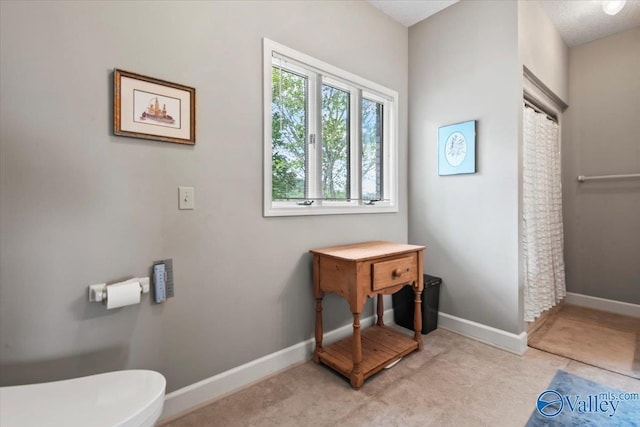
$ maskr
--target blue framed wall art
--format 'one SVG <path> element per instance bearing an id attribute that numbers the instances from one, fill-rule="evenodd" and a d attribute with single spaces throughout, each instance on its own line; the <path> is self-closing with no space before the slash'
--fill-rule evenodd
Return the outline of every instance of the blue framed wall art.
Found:
<path id="1" fill-rule="evenodd" d="M 438 175 L 472 174 L 476 172 L 476 120 L 464 122 L 445 126 L 438 128 Z"/>

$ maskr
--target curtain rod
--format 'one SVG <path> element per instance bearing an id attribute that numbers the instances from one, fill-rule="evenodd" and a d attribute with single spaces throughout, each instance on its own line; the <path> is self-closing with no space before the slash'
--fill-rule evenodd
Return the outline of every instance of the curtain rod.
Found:
<path id="1" fill-rule="evenodd" d="M 577 177 L 579 182 L 584 182 L 590 180 L 596 180 L 619 179 L 640 178 L 640 174 L 621 174 L 617 175 L 613 175 L 593 176 L 585 176 L 581 175 Z"/>
<path id="2" fill-rule="evenodd" d="M 544 114 L 551 120 L 555 122 L 555 123 L 559 123 L 556 117 L 535 104 L 527 98 L 523 98 L 523 102 L 525 106 L 526 107 L 530 108 L 539 113 Z"/>

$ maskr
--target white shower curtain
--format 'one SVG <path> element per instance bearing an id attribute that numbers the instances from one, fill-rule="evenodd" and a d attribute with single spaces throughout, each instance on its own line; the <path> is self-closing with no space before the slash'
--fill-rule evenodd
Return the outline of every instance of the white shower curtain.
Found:
<path id="1" fill-rule="evenodd" d="M 563 250 L 562 200 L 560 150 L 558 124 L 545 115 L 525 106 L 524 113 L 523 163 L 523 237 L 524 273 L 524 299 L 525 321 L 532 321 L 544 311 L 554 306 L 566 295 L 565 274 Z"/>

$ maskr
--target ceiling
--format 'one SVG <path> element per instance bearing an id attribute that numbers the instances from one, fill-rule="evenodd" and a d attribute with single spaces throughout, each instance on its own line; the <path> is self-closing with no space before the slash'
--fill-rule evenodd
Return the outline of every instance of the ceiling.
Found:
<path id="1" fill-rule="evenodd" d="M 602 11 L 602 0 L 541 0 L 539 1 L 569 47 L 575 46 L 632 28 L 640 26 L 640 0 L 628 0 L 621 12 L 614 16 L 607 15 Z M 457 2 L 459 0 L 368 0 L 371 4 L 404 25 L 408 27 L 424 19 Z"/>
<path id="2" fill-rule="evenodd" d="M 428 17 L 457 2 L 458 0 L 394 0 L 368 0 L 372 5 L 402 24 L 408 27 Z"/>

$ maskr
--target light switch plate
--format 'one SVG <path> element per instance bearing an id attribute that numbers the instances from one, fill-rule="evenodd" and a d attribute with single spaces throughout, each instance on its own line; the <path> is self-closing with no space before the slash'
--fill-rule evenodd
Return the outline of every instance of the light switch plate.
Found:
<path id="1" fill-rule="evenodd" d="M 187 187 L 179 186 L 179 210 L 194 210 L 194 187 Z"/>

